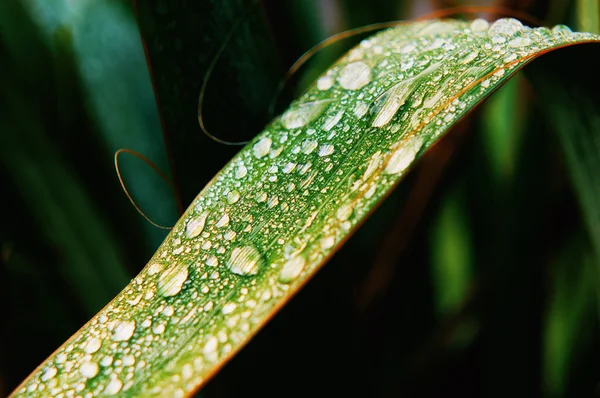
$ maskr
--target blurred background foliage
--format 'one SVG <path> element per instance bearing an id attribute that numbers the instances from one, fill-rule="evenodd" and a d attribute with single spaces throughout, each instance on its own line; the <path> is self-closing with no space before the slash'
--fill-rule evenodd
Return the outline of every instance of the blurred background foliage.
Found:
<path id="1" fill-rule="evenodd" d="M 463 5 L 460 1 L 354 0 L 136 0 L 1 0 L 0 5 L 0 183 L 3 203 L 0 230 L 1 292 L 4 305 L 0 351 L 0 396 L 5 396 L 44 359 L 123 288 L 144 265 L 168 232 L 149 225 L 131 206 L 118 183 L 113 164 L 114 151 L 123 147 L 138 151 L 172 177 L 177 193 L 137 157 L 123 155 L 120 169 L 129 191 L 148 216 L 160 224 L 173 225 L 181 211 L 239 148 L 217 144 L 202 134 L 197 121 L 198 95 L 209 66 L 232 27 L 241 21 L 211 74 L 205 94 L 203 119 L 212 133 L 226 140 L 243 141 L 257 134 L 270 118 L 269 107 L 287 68 L 311 46 L 337 32 L 376 22 L 415 18 L 438 10 Z M 311 282 L 200 394 L 205 397 L 249 396 L 346 396 L 576 397 L 599 396 L 598 264 L 559 145 L 525 76 L 519 75 L 460 123 L 440 144 L 436 145 L 353 238 Z M 577 29 L 597 30 L 599 17 L 597 1 L 536 0 L 468 2 L 489 9 L 473 15 L 490 19 L 517 13 L 547 24 L 565 23 Z M 295 76 L 277 101 L 277 113 L 332 62 L 364 35 L 337 43 L 319 53 Z"/>

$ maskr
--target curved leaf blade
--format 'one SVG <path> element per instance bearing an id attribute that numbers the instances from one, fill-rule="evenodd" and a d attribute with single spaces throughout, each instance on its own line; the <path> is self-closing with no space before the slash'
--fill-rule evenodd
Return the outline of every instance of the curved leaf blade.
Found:
<path id="1" fill-rule="evenodd" d="M 597 35 L 573 33 L 563 27 L 530 29 L 515 20 L 505 19 L 490 25 L 481 19 L 470 23 L 451 20 L 408 23 L 374 36 L 344 56 L 279 117 L 231 160 L 197 197 L 146 266 L 127 288 L 33 373 L 17 391 L 15 395 L 53 395 L 60 393 L 137 396 L 182 396 L 197 389 L 258 331 L 263 324 L 310 278 L 404 176 L 414 161 L 461 117 L 529 61 L 549 50 L 580 43 L 600 41 Z"/>

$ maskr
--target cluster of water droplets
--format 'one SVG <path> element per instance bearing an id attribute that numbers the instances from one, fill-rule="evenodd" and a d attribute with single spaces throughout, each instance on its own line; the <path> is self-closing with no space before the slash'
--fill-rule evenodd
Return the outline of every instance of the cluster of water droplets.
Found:
<path id="1" fill-rule="evenodd" d="M 212 364 L 228 356 L 253 334 L 273 308 L 322 263 L 382 196 L 397 183 L 419 153 L 518 66 L 540 50 L 593 37 L 583 34 L 573 34 L 565 26 L 532 29 L 513 19 L 502 19 L 492 23 L 479 19 L 469 23 L 454 21 L 420 22 L 392 29 L 365 40 L 331 68 L 295 103 L 231 161 L 199 195 L 142 272 L 131 284 L 78 334 L 57 351 L 18 392 L 24 395 L 66 397 L 110 396 L 122 393 L 178 397 L 194 389 L 208 374 Z"/>

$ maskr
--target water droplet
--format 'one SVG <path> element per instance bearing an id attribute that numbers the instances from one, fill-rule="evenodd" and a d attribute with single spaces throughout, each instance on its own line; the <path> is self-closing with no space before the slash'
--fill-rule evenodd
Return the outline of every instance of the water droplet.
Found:
<path id="1" fill-rule="evenodd" d="M 92 337 L 92 338 L 88 339 L 84 348 L 84 352 L 88 354 L 91 354 L 97 352 L 100 348 L 102 344 L 102 342 L 100 339 Z"/>
<path id="2" fill-rule="evenodd" d="M 225 305 L 224 305 L 222 309 L 222 313 L 227 315 L 233 312 L 237 306 L 235 303 L 229 303 Z"/>
<path id="3" fill-rule="evenodd" d="M 318 155 L 322 157 L 331 155 L 334 151 L 334 146 L 330 144 L 326 144 L 324 145 L 323 145 L 319 148 Z"/>
<path id="4" fill-rule="evenodd" d="M 340 110 L 334 115 L 327 118 L 323 124 L 321 128 L 325 131 L 327 132 L 331 130 L 340 121 L 344 114 L 344 110 Z"/>
<path id="5" fill-rule="evenodd" d="M 191 364 L 187 363 L 184 365 L 183 365 L 181 373 L 183 379 L 188 379 L 192 377 L 193 375 L 193 368 Z"/>
<path id="6" fill-rule="evenodd" d="M 210 355 L 216 353 L 218 346 L 218 341 L 216 337 L 212 336 L 210 336 L 207 341 L 203 349 L 203 353 L 206 355 Z"/>
<path id="7" fill-rule="evenodd" d="M 135 357 L 132 355 L 125 355 L 122 361 L 124 366 L 132 366 L 134 363 L 135 365 Z"/>
<path id="8" fill-rule="evenodd" d="M 552 33 L 556 34 L 565 33 L 572 33 L 572 30 L 567 26 L 563 24 L 558 24 L 552 28 Z"/>
<path id="9" fill-rule="evenodd" d="M 390 158 L 388 163 L 384 169 L 384 173 L 389 174 L 398 174 L 404 171 L 412 162 L 415 158 L 423 143 L 423 139 L 420 137 L 414 137 L 408 143 L 396 149 Z"/>
<path id="10" fill-rule="evenodd" d="M 52 379 L 56 375 L 58 370 L 57 369 L 56 367 L 50 367 L 49 369 L 48 367 L 42 375 L 41 378 L 42 381 L 46 381 Z"/>
<path id="11" fill-rule="evenodd" d="M 325 100 L 321 100 L 296 104 L 289 109 L 282 115 L 281 120 L 284 126 L 289 129 L 299 128 L 304 126 L 318 118 L 329 106 L 333 100 L 327 99 Z"/>
<path id="12" fill-rule="evenodd" d="M 104 388 L 104 393 L 107 395 L 114 395 L 118 393 L 121 389 L 123 385 L 123 383 L 117 378 L 113 378 L 107 385 L 105 389 Z"/>
<path id="13" fill-rule="evenodd" d="M 318 142 L 314 140 L 309 139 L 305 139 L 307 140 L 304 140 L 301 146 L 301 151 L 307 155 L 311 153 L 317 148 L 318 144 Z"/>
<path id="14" fill-rule="evenodd" d="M 234 191 L 230 191 L 227 196 L 227 200 L 229 204 L 235 204 L 240 198 L 240 193 L 236 190 L 232 190 Z"/>
<path id="15" fill-rule="evenodd" d="M 113 362 L 113 357 L 108 355 L 106 356 L 104 356 L 100 362 L 100 365 L 104 367 L 106 367 L 110 366 Z"/>
<path id="16" fill-rule="evenodd" d="M 149 264 L 147 269 L 148 275 L 153 275 L 159 272 L 164 268 L 164 264 L 157 262 L 152 262 L 154 263 Z"/>
<path id="17" fill-rule="evenodd" d="M 353 208 L 352 204 L 346 204 L 339 208 L 336 214 L 338 220 L 343 221 L 348 220 L 352 214 L 353 212 Z"/>
<path id="18" fill-rule="evenodd" d="M 253 149 L 253 153 L 256 158 L 259 159 L 267 155 L 269 152 L 271 148 L 272 143 L 271 139 L 264 137 L 254 144 Z"/>
<path id="19" fill-rule="evenodd" d="M 214 267 L 218 265 L 218 259 L 216 256 L 212 255 L 207 259 L 206 264 L 207 265 L 211 267 Z"/>
<path id="20" fill-rule="evenodd" d="M 226 226 L 230 224 L 229 223 L 230 219 L 228 214 L 226 212 L 217 222 L 215 225 L 216 228 L 221 228 Z"/>
<path id="21" fill-rule="evenodd" d="M 317 80 L 317 88 L 322 91 L 327 90 L 332 87 L 334 83 L 334 79 L 330 75 L 327 75 L 323 76 Z"/>
<path id="22" fill-rule="evenodd" d="M 152 328 L 152 332 L 155 334 L 159 335 L 163 333 L 164 333 L 165 329 L 166 329 L 165 324 L 157 324 Z"/>
<path id="23" fill-rule="evenodd" d="M 236 179 L 240 179 L 245 177 L 247 174 L 247 169 L 243 163 L 240 163 L 237 167 L 234 174 Z"/>
<path id="24" fill-rule="evenodd" d="M 261 191 L 256 194 L 256 200 L 258 203 L 262 203 L 266 201 L 268 197 L 268 195 L 266 192 L 262 191 Z"/>
<path id="25" fill-rule="evenodd" d="M 523 24 L 519 21 L 515 19 L 511 18 L 501 18 L 492 23 L 492 24 L 489 28 L 489 35 L 492 36 L 502 35 L 509 36 L 513 36 L 518 32 L 523 30 L 524 28 Z"/>
<path id="26" fill-rule="evenodd" d="M 157 283 L 159 294 L 166 297 L 173 296 L 180 292 L 184 283 L 188 277 L 188 268 L 187 264 L 181 263 L 178 262 L 163 272 L 160 276 Z"/>
<path id="27" fill-rule="evenodd" d="M 341 71 L 338 77 L 338 81 L 341 87 L 348 90 L 357 90 L 363 87 L 371 81 L 371 68 L 365 63 L 361 61 L 356 61 L 358 62 L 353 62 L 345 66 Z"/>
<path id="28" fill-rule="evenodd" d="M 207 213 L 204 213 L 191 219 L 187 224 L 185 233 L 188 238 L 194 238 L 198 236 L 204 229 L 205 223 L 207 217 Z"/>
<path id="29" fill-rule="evenodd" d="M 471 31 L 475 33 L 479 33 L 487 31 L 489 27 L 489 23 L 485 20 L 480 18 L 477 18 L 471 22 L 470 27 Z"/>
<path id="30" fill-rule="evenodd" d="M 82 376 L 87 378 L 91 378 L 97 375 L 99 368 L 98 364 L 94 362 L 85 362 L 80 365 L 79 371 Z"/>
<path id="31" fill-rule="evenodd" d="M 284 174 L 288 174 L 290 173 L 295 169 L 296 165 L 296 163 L 288 162 L 287 165 L 286 163 L 282 169 L 282 171 Z"/>
<path id="32" fill-rule="evenodd" d="M 262 265 L 263 261 L 261 254 L 254 246 L 243 246 L 234 248 L 227 263 L 227 267 L 234 273 L 240 275 L 256 275 Z"/>
<path id="33" fill-rule="evenodd" d="M 114 341 L 126 341 L 130 339 L 134 333 L 136 326 L 136 322 L 132 320 L 130 321 L 121 321 L 117 323 L 113 330 L 113 334 L 110 338 Z"/>
<path id="34" fill-rule="evenodd" d="M 237 235 L 236 231 L 230 230 L 224 234 L 224 238 L 229 241 L 231 241 L 235 239 Z"/>
<path id="35" fill-rule="evenodd" d="M 333 235 L 328 235 L 330 236 L 323 237 L 320 242 L 320 245 L 323 250 L 329 249 L 329 248 L 333 247 L 335 243 L 335 239 Z"/>
<path id="36" fill-rule="evenodd" d="M 402 81 L 396 84 L 377 98 L 373 104 L 372 111 L 376 114 L 372 124 L 373 127 L 382 127 L 389 123 L 402 105 L 404 105 L 407 99 L 417 87 L 416 80 L 416 76 Z"/>
<path id="37" fill-rule="evenodd" d="M 303 255 L 298 255 L 288 260 L 283 266 L 280 273 L 279 281 L 283 283 L 289 283 L 296 279 L 300 274 L 304 268 L 306 261 Z"/>
<path id="38" fill-rule="evenodd" d="M 381 151 L 376 151 L 372 156 L 368 162 L 364 173 L 362 177 L 362 179 L 366 181 L 367 180 L 373 175 L 375 171 L 379 169 L 382 158 L 382 154 Z"/>

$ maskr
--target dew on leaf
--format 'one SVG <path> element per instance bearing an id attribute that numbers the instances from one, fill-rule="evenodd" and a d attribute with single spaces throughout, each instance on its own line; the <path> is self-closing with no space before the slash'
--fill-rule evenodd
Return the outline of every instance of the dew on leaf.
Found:
<path id="1" fill-rule="evenodd" d="M 358 62 L 353 62 L 345 66 L 341 71 L 338 77 L 338 81 L 341 87 L 348 90 L 357 90 L 363 87 L 371 81 L 371 69 L 365 62 L 357 61 Z"/>
<path id="2" fill-rule="evenodd" d="M 128 320 L 126 321 L 120 321 L 114 326 L 113 333 L 111 337 L 112 341 L 126 341 L 130 339 L 133 335 L 135 331 L 136 327 L 136 322 L 132 320 Z"/>
<path id="3" fill-rule="evenodd" d="M 182 262 L 177 262 L 169 268 L 163 271 L 158 280 L 157 287 L 158 285 L 158 293 L 163 296 L 167 297 L 177 295 L 181 290 L 183 285 L 188 277 L 188 265 Z"/>
<path id="4" fill-rule="evenodd" d="M 258 250 L 253 246 L 243 246 L 234 248 L 228 261 L 227 262 L 227 267 L 234 273 L 240 275 L 255 275 L 258 273 L 263 261 L 262 256 Z"/>

